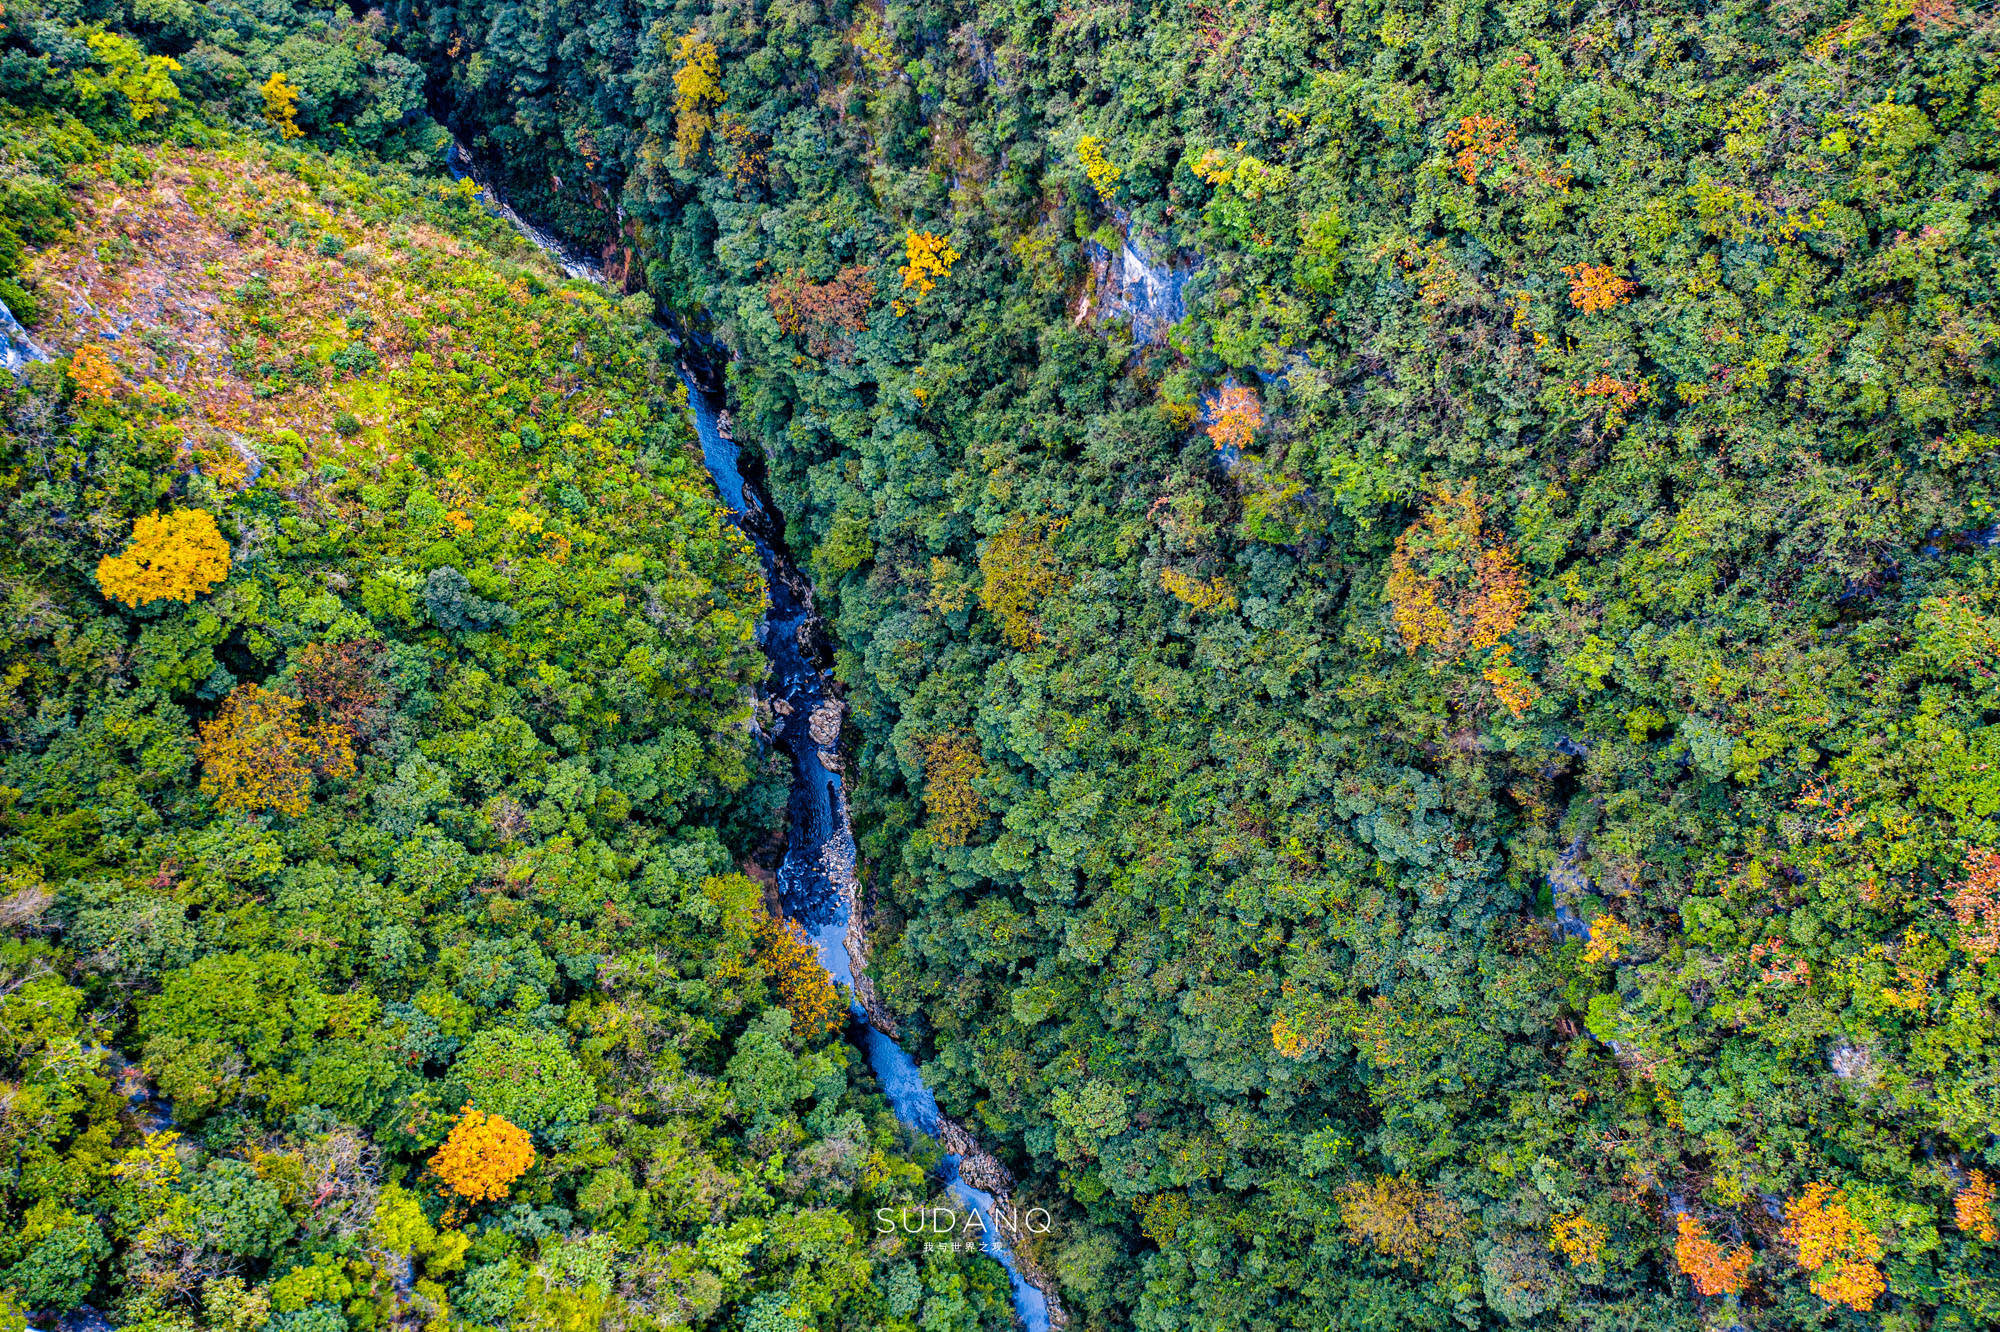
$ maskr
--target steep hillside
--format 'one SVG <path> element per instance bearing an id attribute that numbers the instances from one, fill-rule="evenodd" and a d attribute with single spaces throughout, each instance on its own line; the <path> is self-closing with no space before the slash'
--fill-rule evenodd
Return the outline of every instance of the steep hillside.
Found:
<path id="1" fill-rule="evenodd" d="M 844 1008 L 807 948 L 771 917 L 738 860 L 771 832 L 786 786 L 754 735 L 762 575 L 700 467 L 670 351 L 639 296 L 619 304 L 555 274 L 454 184 L 220 134 L 120 150 L 67 120 L 9 130 L 9 222 L 40 227 L 19 268 L 49 360 L 0 385 L 8 543 L 1 554 L 0 889 L 0 1318 L 97 1306 L 123 1327 L 331 1332 L 392 1326 L 875 1327 L 1004 1327 L 1006 1284 L 992 1265 L 882 1235 L 875 1208 L 930 1202 L 936 1147 L 897 1128 L 857 1054 L 834 1037 Z"/>
<path id="2" fill-rule="evenodd" d="M 1994 590 L 1996 18 L 1970 5 L 759 5 L 539 9 L 495 2 L 399 12 L 461 133 L 481 139 L 540 213 L 633 253 L 632 272 L 731 346 L 739 433 L 765 444 L 776 498 L 820 582 L 851 696 L 881 993 L 926 1045 L 941 1094 L 1064 1211 L 1046 1256 L 1090 1326 L 1162 1328 L 1503 1325 L 1805 1327 L 1848 1316 L 1904 1327 L 2000 1320 L 1987 1222 L 2000 1082 L 1993 939 Z"/>
<path id="3" fill-rule="evenodd" d="M 381 11 L 24 2 L 0 14 L 0 93 L 112 140 L 160 134 L 194 152 L 232 116 L 267 144 L 353 145 L 420 167 L 464 139 L 528 213 L 602 256 L 633 305 L 564 317 L 636 329 L 647 298 L 726 363 L 733 423 L 815 581 L 847 696 L 849 773 L 881 996 L 946 1111 L 975 1131 L 1057 1216 L 1033 1253 L 1090 1330 L 1501 1326 L 1888 1330 L 2000 1326 L 2000 15 L 1960 0 L 400 3 Z M 256 403 L 298 403 L 298 459 L 258 436 L 258 462 L 285 470 L 341 454 L 325 483 L 446 559 L 402 553 L 341 603 L 388 626 L 407 612 L 477 667 L 559 765 L 583 763 L 643 816 L 716 828 L 717 846 L 744 850 L 769 824 L 777 782 L 720 721 L 738 682 L 678 711 L 677 658 L 655 676 L 535 625 L 516 592 L 550 565 L 623 588 L 615 543 L 586 551 L 600 469 L 578 467 L 566 509 L 536 397 L 567 371 L 546 363 L 519 398 L 403 371 L 394 322 L 346 329 L 357 280 L 395 296 L 394 245 L 362 245 L 360 211 L 272 271 L 325 305 L 291 340 L 254 291 L 215 307 L 234 374 L 256 384 L 217 430 L 256 436 Z M 35 812 L 35 873 L 155 875 L 140 783 L 91 797 L 123 813 L 86 819 L 70 773 L 106 747 L 68 740 L 110 694 L 83 673 L 66 711 L 12 761 Z M 117 611 L 134 673 L 180 662 L 198 721 L 235 683 L 297 669 L 256 648 L 301 620 L 215 647 Z M 529 449 L 551 470 L 533 497 L 482 508 L 448 492 L 452 467 L 420 429 L 452 393 L 493 424 L 467 451 Z M 115 516 L 43 562 L 66 562 L 73 598 L 118 554 L 160 463 L 105 474 L 116 503 L 37 498 L 22 511 L 23 551 L 103 510 Z M 645 748 L 599 679 L 643 678 L 641 705 L 695 740 L 649 758 L 663 797 L 642 797 L 601 755 Z M 52 267 L 45 280 L 0 244 L 0 293 L 78 328 Z M 29 251 L 57 243 L 43 186 L 10 184 L 5 214 Z M 392 424 L 345 376 L 408 373 L 421 411 Z M 741 623 L 687 632 L 722 677 L 748 668 Z M 141 394 L 140 354 L 100 339 L 118 365 L 63 390 Z M 82 280 L 124 261 L 105 249 L 49 260 Z M 57 663 L 96 661 L 87 637 L 35 649 Z"/>

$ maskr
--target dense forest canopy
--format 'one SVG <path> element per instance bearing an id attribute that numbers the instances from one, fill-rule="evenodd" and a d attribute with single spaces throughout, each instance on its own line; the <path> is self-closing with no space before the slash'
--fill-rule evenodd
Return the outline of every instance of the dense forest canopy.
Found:
<path id="1" fill-rule="evenodd" d="M 4 12 L 0 297 L 65 359 L 29 372 L 8 406 L 5 827 L 8 1210 L 0 1282 L 24 1308 L 119 1299 L 124 1321 L 212 1327 L 408 1317 L 412 1254 L 426 1319 L 506 1326 L 968 1327 L 1008 1318 L 992 1267 L 873 1242 L 866 1209 L 923 1195 L 927 1145 L 896 1136 L 849 1048 L 813 1029 L 810 973 L 736 868 L 777 828 L 784 777 L 756 736 L 758 576 L 690 456 L 657 311 L 726 368 L 733 422 L 817 587 L 841 684 L 875 984 L 947 1111 L 1005 1159 L 1056 1224 L 1027 1246 L 1080 1329 L 2000 1326 L 2000 515 L 1995 515 L 2000 15 L 1971 3 L 1283 3 L 413 3 L 366 10 L 29 0 Z M 520 207 L 601 255 L 624 300 L 551 284 L 441 171 L 456 135 Z M 322 1223 L 303 1186 L 332 1151 L 366 1153 L 373 1225 Z M 116 1077 L 174 1098 L 175 1144 L 112 1093 Z"/>
<path id="2" fill-rule="evenodd" d="M 8 223 L 23 230 L 38 340 L 58 357 L 5 382 L 4 892 L 0 892 L 0 1327 L 100 1307 L 117 1326 L 318 1332 L 399 1327 L 844 1326 L 1004 1328 L 1010 1311 L 997 1268 L 882 1234 L 876 1208 L 929 1204 L 938 1146 L 897 1127 L 858 1054 L 833 1036 L 833 985 L 738 865 L 783 807 L 786 778 L 755 738 L 763 575 L 700 467 L 668 345 L 643 294 L 617 300 L 555 276 L 461 187 L 194 124 L 135 148 L 56 111 L 6 125 Z"/>

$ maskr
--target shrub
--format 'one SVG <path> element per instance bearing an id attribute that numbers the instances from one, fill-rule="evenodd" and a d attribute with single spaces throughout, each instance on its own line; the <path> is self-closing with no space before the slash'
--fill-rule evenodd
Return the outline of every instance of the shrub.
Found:
<path id="1" fill-rule="evenodd" d="M 284 1209 L 278 1186 L 259 1177 L 251 1165 L 229 1158 L 211 1159 L 190 1187 L 194 1230 L 206 1245 L 225 1253 L 252 1258 L 266 1257 L 281 1248 L 296 1230 L 296 1222 Z"/>
<path id="2" fill-rule="evenodd" d="M 557 1035 L 541 1030 L 489 1029 L 470 1040 L 454 1066 L 454 1076 L 467 1086 L 473 1107 L 535 1133 L 559 1125 L 576 1125 L 587 1121 L 597 1100 L 594 1085 Z"/>
<path id="3" fill-rule="evenodd" d="M 0 1269 L 0 1291 L 11 1287 L 28 1307 L 61 1310 L 73 1309 L 87 1298 L 97 1279 L 99 1265 L 112 1249 L 96 1220 L 44 1202 L 29 1211 L 22 1233 L 11 1247 L 26 1245 L 26 1254 L 10 1266 Z"/>

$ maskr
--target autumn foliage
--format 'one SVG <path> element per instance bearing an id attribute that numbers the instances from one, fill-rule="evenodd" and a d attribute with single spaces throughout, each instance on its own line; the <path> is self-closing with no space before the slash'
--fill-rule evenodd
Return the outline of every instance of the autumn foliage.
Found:
<path id="1" fill-rule="evenodd" d="M 1994 1210 L 1995 1186 L 1982 1170 L 1973 1170 L 1965 1188 L 1958 1191 L 1954 1198 L 1955 1222 L 1959 1230 L 1989 1244 L 2000 1242 L 2000 1226 L 1996 1226 Z"/>
<path id="2" fill-rule="evenodd" d="M 1483 162 L 1505 156 L 1516 143 L 1515 129 L 1508 121 L 1488 116 L 1469 116 L 1461 119 L 1459 125 L 1447 134 L 1446 145 L 1455 152 L 1454 164 L 1467 184 L 1476 184 Z"/>
<path id="3" fill-rule="evenodd" d="M 1711 1238 L 1706 1228 L 1684 1211 L 1676 1217 L 1678 1234 L 1675 1245 L 1675 1256 L 1679 1267 L 1700 1294 L 1710 1296 L 1739 1293 L 1744 1287 L 1752 1259 L 1751 1249 L 1741 1244 L 1726 1250 Z"/>
<path id="4" fill-rule="evenodd" d="M 1851 1215 L 1845 1194 L 1822 1182 L 1810 1185 L 1802 1196 L 1786 1203 L 1783 1239 L 1797 1248 L 1799 1266 L 1810 1274 L 1809 1287 L 1824 1300 L 1865 1312 L 1886 1287 L 1882 1273 L 1874 1264 L 1883 1254 L 1881 1238 Z"/>
<path id="5" fill-rule="evenodd" d="M 1541 696 L 1541 692 L 1526 672 L 1513 663 L 1511 645 L 1503 643 L 1497 646 L 1489 663 L 1481 675 L 1493 689 L 1495 696 L 1516 719 L 1523 717 L 1530 706 Z"/>
<path id="6" fill-rule="evenodd" d="M 706 136 L 715 123 L 714 112 L 726 96 L 720 84 L 719 55 L 716 46 L 691 32 L 680 38 L 675 54 L 677 67 L 673 77 L 676 151 L 679 162 L 685 167 L 698 155 Z"/>
<path id="7" fill-rule="evenodd" d="M 234 688 L 215 717 L 200 726 L 199 755 L 204 769 L 200 786 L 224 808 L 251 812 L 274 811 L 294 818 L 305 813 L 314 776 L 345 777 L 355 771 L 353 748 L 347 731 L 333 722 L 307 720 L 305 702 L 251 683 Z"/>
<path id="8" fill-rule="evenodd" d="M 1525 573 L 1510 546 L 1486 534 L 1475 489 L 1469 484 L 1459 492 L 1441 487 L 1422 516 L 1396 540 L 1386 589 L 1394 623 L 1407 651 L 1427 650 L 1450 662 L 1493 647 L 1520 621 L 1527 604 Z M 1484 675 L 1504 705 L 1518 717 L 1539 694 L 1525 673 L 1512 665 L 1510 652 L 1502 650 Z"/>
<path id="9" fill-rule="evenodd" d="M 906 262 L 898 268 L 904 290 L 914 289 L 920 297 L 934 289 L 939 279 L 949 274 L 952 266 L 960 256 L 946 238 L 932 233 L 911 230 L 906 236 L 905 249 Z"/>
<path id="10" fill-rule="evenodd" d="M 805 1044 L 814 1044 L 839 1030 L 846 1020 L 847 1007 L 811 942 L 796 923 L 779 918 L 765 918 L 758 928 L 763 965 L 778 991 L 781 1004 L 791 1013 L 793 1038 Z"/>
<path id="11" fill-rule="evenodd" d="M 1272 1019 L 1271 1036 L 1274 1051 L 1287 1058 L 1300 1058 L 1311 1049 L 1308 1036 L 1298 1030 L 1289 1018 L 1281 1014 Z"/>
<path id="12" fill-rule="evenodd" d="M 1077 149 L 1078 157 L 1094 190 L 1102 203 L 1109 205 L 1113 201 L 1121 172 L 1105 153 L 1103 143 L 1094 136 L 1084 135 L 1078 142 Z"/>
<path id="13" fill-rule="evenodd" d="M 501 1116 L 486 1114 L 466 1105 L 457 1123 L 428 1163 L 451 1192 L 473 1203 L 506 1198 L 512 1183 L 534 1164 L 535 1154 L 528 1133 Z"/>
<path id="14" fill-rule="evenodd" d="M 1959 944 L 1967 954 L 1980 959 L 1991 958 L 2000 948 L 2000 851 L 1980 847 L 1967 853 L 1962 863 L 1965 879 L 1949 884 L 1952 910 L 1959 930 Z"/>
<path id="15" fill-rule="evenodd" d="M 1608 266 L 1585 264 L 1567 266 L 1561 271 L 1571 279 L 1569 298 L 1572 305 L 1586 315 L 1611 309 L 1629 300 L 1637 287 Z"/>
<path id="16" fill-rule="evenodd" d="M 793 271 L 771 283 L 765 294 L 778 326 L 789 335 L 805 334 L 808 352 L 816 357 L 845 352 L 848 340 L 841 336 L 865 330 L 869 307 L 876 293 L 875 283 L 864 266 L 853 266 L 842 270 L 832 280 L 822 283 L 808 282 L 801 271 Z"/>
<path id="17" fill-rule="evenodd" d="M 71 359 L 70 377 L 75 386 L 79 398 L 90 401 L 107 402 L 112 399 L 120 379 L 119 371 L 102 348 L 93 343 L 86 343 L 76 349 Z"/>
<path id="18" fill-rule="evenodd" d="M 961 732 L 934 736 L 923 745 L 924 775 L 924 803 L 929 816 L 927 826 L 933 838 L 943 846 L 963 846 L 984 820 L 987 806 L 974 785 L 986 772 L 975 738 Z"/>
<path id="19" fill-rule="evenodd" d="M 1219 575 L 1201 579 L 1175 568 L 1163 568 L 1160 575 L 1163 588 L 1178 600 L 1198 613 L 1234 609 L 1238 603 L 1236 596 L 1227 580 Z"/>
<path id="20" fill-rule="evenodd" d="M 1622 409 L 1634 406 L 1646 395 L 1648 387 L 1644 381 L 1624 381 L 1608 374 L 1601 373 L 1588 381 L 1576 384 L 1573 389 L 1580 397 L 1605 399 Z"/>
<path id="21" fill-rule="evenodd" d="M 297 125 L 296 117 L 300 94 L 299 89 L 291 84 L 285 72 L 281 69 L 271 75 L 260 87 L 264 119 L 277 130 L 281 138 L 287 140 L 301 138 L 305 132 Z"/>
<path id="22" fill-rule="evenodd" d="M 130 542 L 120 555 L 102 558 L 96 572 L 99 584 L 106 594 L 134 608 L 159 599 L 191 602 L 226 579 L 230 566 L 230 550 L 211 513 L 193 508 L 166 514 L 146 514 L 136 520 Z"/>
<path id="23" fill-rule="evenodd" d="M 377 733 L 386 724 L 385 691 L 378 675 L 384 650 L 381 643 L 366 639 L 332 644 L 308 643 L 295 654 L 296 687 L 301 698 L 311 706 L 319 720 L 341 726 L 356 743 Z"/>
<path id="24" fill-rule="evenodd" d="M 1051 540 L 1064 526 L 1061 520 L 1038 522 L 1023 514 L 986 542 L 979 557 L 982 579 L 979 602 L 998 621 L 1003 638 L 1014 648 L 1028 648 L 1042 641 L 1036 611 L 1043 599 L 1064 584 Z"/>
<path id="25" fill-rule="evenodd" d="M 1303 1059 L 1316 1053 L 1328 1045 L 1335 1035 L 1333 1015 L 1316 993 L 1288 979 L 1281 986 L 1284 1011 L 1274 1016 L 1271 1026 L 1272 1047 L 1277 1053 L 1288 1059 Z"/>
<path id="26" fill-rule="evenodd" d="M 1341 1222 L 1352 1240 L 1370 1243 L 1384 1256 L 1413 1267 L 1438 1249 L 1441 1243 L 1460 1234 L 1464 1226 L 1463 1214 L 1446 1197 L 1426 1190 L 1405 1176 L 1380 1176 L 1371 1181 L 1350 1181 L 1335 1191 Z"/>
<path id="27" fill-rule="evenodd" d="M 1586 1267 L 1593 1266 L 1599 1262 L 1609 1237 L 1604 1228 L 1580 1214 L 1559 1218 L 1552 1224 L 1550 1242 L 1553 1249 L 1561 1253 L 1572 1265 Z"/>
<path id="28" fill-rule="evenodd" d="M 1255 393 L 1248 387 L 1228 383 L 1218 390 L 1209 404 L 1210 423 L 1205 430 L 1217 448 L 1232 447 L 1239 449 L 1247 448 L 1263 423 L 1263 411 Z"/>

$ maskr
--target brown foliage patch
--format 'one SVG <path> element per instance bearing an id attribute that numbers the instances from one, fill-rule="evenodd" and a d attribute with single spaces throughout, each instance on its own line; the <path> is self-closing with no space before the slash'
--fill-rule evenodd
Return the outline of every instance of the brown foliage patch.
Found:
<path id="1" fill-rule="evenodd" d="M 865 266 L 851 266 L 826 283 L 809 282 L 797 269 L 771 283 L 765 295 L 780 328 L 789 335 L 805 335 L 808 353 L 816 357 L 835 355 L 844 360 L 852 353 L 852 334 L 863 330 L 877 288 Z"/>

